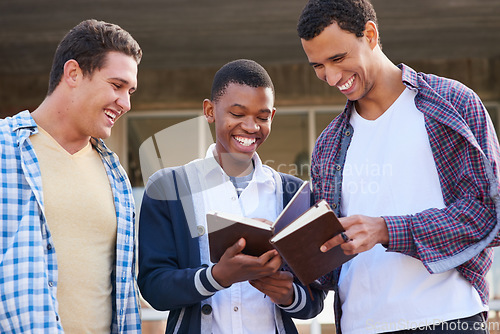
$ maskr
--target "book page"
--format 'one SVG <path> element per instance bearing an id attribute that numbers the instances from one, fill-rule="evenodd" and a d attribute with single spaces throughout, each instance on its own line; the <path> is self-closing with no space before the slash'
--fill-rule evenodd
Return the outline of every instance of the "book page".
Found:
<path id="1" fill-rule="evenodd" d="M 311 189 L 309 183 L 309 181 L 305 181 L 298 190 L 280 214 L 273 225 L 275 235 L 285 227 L 296 219 L 310 208 Z"/>
<path id="2" fill-rule="evenodd" d="M 221 229 L 225 228 L 236 223 L 239 223 L 251 226 L 265 230 L 271 231 L 272 229 L 271 225 L 256 219 L 241 216 L 234 214 L 223 212 L 219 212 L 211 211 L 206 214 L 207 220 L 207 227 L 208 233 L 214 232 Z"/>
<path id="3" fill-rule="evenodd" d="M 330 211 L 332 211 L 326 201 L 322 200 L 313 206 L 294 221 L 285 227 L 270 240 L 272 244 L 277 241 L 298 230 L 312 221 Z"/>

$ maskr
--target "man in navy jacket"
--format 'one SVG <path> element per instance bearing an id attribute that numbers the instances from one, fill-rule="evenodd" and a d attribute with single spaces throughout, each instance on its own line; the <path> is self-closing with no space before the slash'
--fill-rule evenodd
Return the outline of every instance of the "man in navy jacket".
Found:
<path id="1" fill-rule="evenodd" d="M 298 189 L 302 181 L 295 177 L 279 173 L 262 163 L 256 151 L 269 135 L 274 114 L 274 87 L 265 69 L 253 61 L 241 59 L 225 64 L 216 74 L 213 82 L 211 98 L 203 101 L 204 115 L 209 123 L 215 123 L 216 141 L 208 150 L 206 158 L 193 161 L 184 166 L 162 169 L 149 178 L 141 208 L 139 228 L 139 287 L 144 298 L 157 310 L 170 310 L 166 333 L 297 333 L 292 317 L 305 319 L 316 316 L 323 308 L 324 292 L 311 288 L 311 293 L 288 271 L 280 270 L 283 262 L 275 249 L 256 257 L 242 254 L 246 241 L 242 238 L 227 250 L 216 265 L 210 261 L 205 217 L 208 211 L 221 211 L 274 221 L 288 201 Z"/>

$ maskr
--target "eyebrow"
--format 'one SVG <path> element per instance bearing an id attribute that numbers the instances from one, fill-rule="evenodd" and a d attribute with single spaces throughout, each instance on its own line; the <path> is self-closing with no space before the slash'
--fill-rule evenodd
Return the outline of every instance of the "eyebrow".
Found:
<path id="1" fill-rule="evenodd" d="M 245 106 L 241 105 L 237 103 L 236 103 L 231 106 L 232 107 L 238 107 L 244 109 L 249 109 Z M 270 115 L 271 111 L 272 110 L 267 109 L 261 109 L 259 112 L 269 113 Z"/>
<path id="2" fill-rule="evenodd" d="M 347 54 L 347 52 L 342 53 L 338 54 L 332 56 L 326 59 L 328 60 L 332 60 L 345 57 Z M 309 62 L 309 65 L 312 66 L 319 65 L 319 63 L 311 62 Z"/>

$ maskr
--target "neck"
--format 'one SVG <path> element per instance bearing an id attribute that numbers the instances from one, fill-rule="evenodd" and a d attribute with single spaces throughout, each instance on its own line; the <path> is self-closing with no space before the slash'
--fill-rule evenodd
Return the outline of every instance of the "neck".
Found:
<path id="1" fill-rule="evenodd" d="M 64 110 L 58 109 L 58 105 L 65 105 L 52 103 L 50 97 L 47 97 L 38 108 L 34 110 L 31 114 L 37 125 L 41 127 L 61 145 L 68 153 L 73 154 L 86 147 L 90 139 L 90 136 L 78 136 Z"/>
<path id="2" fill-rule="evenodd" d="M 245 176 L 251 173 L 254 169 L 253 161 L 252 159 L 246 160 L 240 160 L 236 159 L 230 154 L 221 154 L 217 153 L 215 157 L 218 163 L 228 176 L 234 177 L 238 177 Z"/>
<path id="3" fill-rule="evenodd" d="M 359 100 L 355 102 L 357 112 L 358 111 L 359 115 L 368 120 L 374 120 L 381 116 L 394 102 L 401 94 L 404 90 L 405 86 L 402 81 L 402 73 L 400 69 L 386 58 L 386 60 L 376 70 L 374 74 L 376 80 L 373 84 L 369 92 Z"/>

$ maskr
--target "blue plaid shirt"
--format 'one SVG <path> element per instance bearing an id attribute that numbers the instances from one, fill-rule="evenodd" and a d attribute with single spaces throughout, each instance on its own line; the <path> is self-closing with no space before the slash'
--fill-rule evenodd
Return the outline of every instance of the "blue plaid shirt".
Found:
<path id="1" fill-rule="evenodd" d="M 499 246 L 500 212 L 499 182 L 500 152 L 497 136 L 489 115 L 479 98 L 473 91 L 456 81 L 428 74 L 418 73 L 402 64 L 402 81 L 409 89 L 416 90 L 415 105 L 424 114 L 425 124 L 441 184 L 441 188 L 446 205 L 444 209 L 430 209 L 414 215 L 384 217 L 388 227 L 390 240 L 387 249 L 420 259 L 430 273 L 440 273 L 454 268 L 477 289 L 484 304 L 488 304 L 489 296 L 486 275 L 492 264 L 493 251 L 490 247 Z M 325 198 L 339 216 L 343 166 L 350 141 L 355 134 L 349 122 L 353 101 L 348 101 L 345 109 L 323 132 L 317 140 L 313 154 L 311 170 L 315 199 Z M 324 287 L 338 291 L 337 281 L 340 273 L 339 268 L 320 280 Z M 335 308 L 337 333 L 341 333 L 339 323 L 341 312 L 340 300 L 336 297 Z"/>
<path id="2" fill-rule="evenodd" d="M 45 217 L 41 175 L 38 161 L 29 137 L 38 132 L 36 124 L 27 110 L 14 116 L 0 120 L 0 172 L 1 192 L 0 215 L 2 222 L 0 241 L 0 333 L 64 333 L 58 314 L 56 295 L 58 272 L 55 250 L 52 246 L 53 242 Z M 111 333 L 140 333 L 140 318 L 135 276 L 135 244 L 134 205 L 130 183 L 115 154 L 108 149 L 101 140 L 92 138 L 91 142 L 102 158 L 113 191 L 117 220 L 117 236 L 115 265 L 112 278 L 113 286 L 113 313 Z"/>

